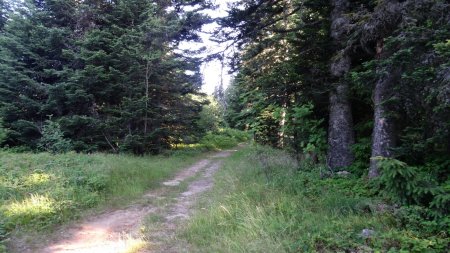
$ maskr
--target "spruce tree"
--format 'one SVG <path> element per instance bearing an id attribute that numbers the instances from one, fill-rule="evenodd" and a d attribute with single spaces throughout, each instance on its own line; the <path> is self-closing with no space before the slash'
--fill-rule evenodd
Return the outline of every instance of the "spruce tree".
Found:
<path id="1" fill-rule="evenodd" d="M 34 148 L 41 137 L 43 122 L 51 115 L 53 120 L 59 122 L 64 135 L 72 140 L 74 149 L 79 151 L 109 150 L 114 152 L 123 151 L 138 153 L 157 152 L 195 132 L 194 122 L 198 119 L 202 104 L 191 96 L 198 93 L 201 82 L 199 70 L 200 59 L 176 49 L 182 40 L 200 40 L 197 32 L 209 19 L 198 11 L 210 7 L 209 2 L 161 1 L 157 3 L 142 0 L 124 1 L 104 1 L 46 0 L 42 1 L 27 1 L 16 8 L 14 14 L 7 22 L 0 42 L 1 58 L 0 88 L 1 114 L 10 133 L 7 139 L 7 145 L 24 145 Z M 190 11 L 186 11 L 186 6 L 191 6 Z"/>
<path id="2" fill-rule="evenodd" d="M 11 129 L 7 142 L 11 145 L 26 145 L 34 147 L 40 136 L 40 130 L 43 122 L 47 116 L 56 112 L 46 104 L 49 97 L 49 91 L 68 78 L 68 71 L 67 65 L 70 61 L 65 54 L 65 51 L 71 43 L 70 23 L 59 22 L 60 14 L 58 9 L 53 9 L 53 5 L 40 2 L 26 1 L 10 18 L 0 39 L 1 61 L 0 66 L 1 70 L 0 79 L 0 99 L 2 103 L 2 116 L 5 122 L 5 126 Z"/>

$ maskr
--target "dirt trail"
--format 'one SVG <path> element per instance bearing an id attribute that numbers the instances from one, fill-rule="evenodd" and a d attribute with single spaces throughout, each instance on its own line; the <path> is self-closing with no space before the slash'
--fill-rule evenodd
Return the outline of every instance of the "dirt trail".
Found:
<path id="1" fill-rule="evenodd" d="M 223 151 L 214 154 L 181 171 L 172 179 L 162 183 L 161 187 L 147 193 L 136 203 L 123 209 L 110 211 L 96 216 L 90 217 L 79 223 L 70 227 L 61 228 L 45 241 L 35 242 L 29 238 L 23 238 L 16 241 L 12 247 L 13 252 L 28 253 L 118 253 L 125 252 L 134 246 L 138 247 L 144 243 L 141 230 L 145 222 L 145 218 L 151 215 L 159 217 L 161 221 L 156 227 L 144 233 L 149 246 L 137 252 L 181 252 L 186 250 L 183 245 L 172 243 L 177 227 L 190 216 L 194 204 L 199 196 L 213 186 L 213 175 L 220 168 L 223 158 L 227 157 L 234 151 Z M 174 192 L 173 188 L 183 185 L 187 185 L 187 189 L 180 193 Z M 166 199 L 164 206 L 151 203 L 156 199 Z"/>

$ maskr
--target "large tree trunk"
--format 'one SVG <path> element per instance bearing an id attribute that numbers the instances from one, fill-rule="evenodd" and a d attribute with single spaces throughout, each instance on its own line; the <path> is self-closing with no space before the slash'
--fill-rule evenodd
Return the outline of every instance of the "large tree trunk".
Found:
<path id="1" fill-rule="evenodd" d="M 344 83 L 337 86 L 335 91 L 330 92 L 330 117 L 329 122 L 328 145 L 328 154 L 327 161 L 328 165 L 331 169 L 348 166 L 353 162 L 354 156 L 351 151 L 351 147 L 354 143 L 353 122 L 350 104 L 348 100 L 348 85 Z"/>
<path id="2" fill-rule="evenodd" d="M 373 95 L 374 105 L 374 126 L 372 136 L 372 149 L 369 172 L 368 174 L 369 178 L 379 177 L 380 173 L 376 157 L 392 157 L 392 149 L 396 144 L 395 104 L 395 85 L 399 78 L 401 72 L 399 68 L 394 68 L 378 80 L 375 87 Z"/>
<path id="3" fill-rule="evenodd" d="M 331 3 L 333 7 L 332 15 L 331 34 L 335 46 L 337 50 L 330 67 L 331 75 L 338 80 L 335 86 L 330 93 L 330 116 L 329 121 L 328 144 L 327 165 L 332 169 L 348 166 L 353 162 L 354 157 L 351 151 L 351 147 L 354 143 L 353 121 L 348 94 L 349 89 L 348 84 L 341 80 L 344 75 L 348 73 L 351 67 L 351 59 L 348 53 L 348 50 L 344 49 L 348 38 L 349 21 L 345 14 L 348 10 L 349 6 L 348 0 L 332 0 Z"/>

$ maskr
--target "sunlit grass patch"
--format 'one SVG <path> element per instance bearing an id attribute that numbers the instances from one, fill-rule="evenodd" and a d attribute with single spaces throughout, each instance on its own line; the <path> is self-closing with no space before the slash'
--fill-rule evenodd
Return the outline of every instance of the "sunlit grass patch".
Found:
<path id="1" fill-rule="evenodd" d="M 139 197 L 151 188 L 158 187 L 160 182 L 168 178 L 178 170 L 190 165 L 197 160 L 200 154 L 173 154 L 169 156 L 152 156 L 138 157 L 126 155 L 96 154 L 81 154 L 71 153 L 56 155 L 45 153 L 34 154 L 28 153 L 10 153 L 0 151 L 0 241 L 7 239 L 12 230 L 25 231 L 29 230 L 38 231 L 50 231 L 54 226 L 80 217 L 85 209 L 114 207 L 123 205 Z"/>
<path id="2" fill-rule="evenodd" d="M 220 128 L 215 131 L 206 133 L 199 141 L 198 143 L 187 144 L 181 143 L 176 144 L 172 144 L 171 146 L 172 150 L 189 152 L 197 151 L 220 150 L 224 149 L 231 148 L 242 142 L 247 142 L 250 138 L 248 132 L 227 128 Z"/>
<path id="3" fill-rule="evenodd" d="M 31 186 L 38 185 L 42 184 L 47 183 L 51 180 L 51 175 L 50 175 L 46 173 L 36 173 L 36 172 L 27 176 L 24 180 L 24 184 L 27 185 Z"/>
<path id="4" fill-rule="evenodd" d="M 28 214 L 32 215 L 39 214 L 46 214 L 54 212 L 54 206 L 55 200 L 51 199 L 46 196 L 31 194 L 30 197 L 18 202 L 14 202 L 6 206 L 6 212 L 5 212 L 8 216 L 23 215 Z"/>
<path id="5" fill-rule="evenodd" d="M 202 148 L 203 146 L 203 145 L 199 143 L 187 144 L 181 143 L 179 144 L 171 144 L 171 148 L 174 149 L 186 149 L 191 148 L 193 149 L 198 148 Z"/>
<path id="6" fill-rule="evenodd" d="M 126 244 L 125 245 L 125 251 L 124 249 L 123 253 L 135 253 L 139 252 L 144 249 L 148 247 L 149 247 L 149 243 L 145 240 L 142 238 L 134 238 L 130 236 L 126 237 L 127 238 L 122 239 L 122 243 Z"/>
<path id="7" fill-rule="evenodd" d="M 19 201 L 13 201 L 2 208 L 9 225 L 24 225 L 34 223 L 38 223 L 44 221 L 47 217 L 52 215 L 56 213 L 56 207 L 55 200 L 43 195 L 31 194 L 29 197 Z"/>

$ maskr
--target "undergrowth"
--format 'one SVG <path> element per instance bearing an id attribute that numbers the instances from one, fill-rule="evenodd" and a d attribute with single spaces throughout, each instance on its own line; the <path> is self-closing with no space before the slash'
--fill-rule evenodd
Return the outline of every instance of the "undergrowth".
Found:
<path id="1" fill-rule="evenodd" d="M 222 128 L 215 131 L 208 132 L 202 137 L 198 143 L 190 144 L 178 144 L 174 146 L 170 153 L 175 153 L 180 151 L 185 152 L 211 151 L 225 149 L 233 147 L 240 143 L 248 141 L 250 137 L 248 133 L 243 131 L 227 128 Z"/>
<path id="2" fill-rule="evenodd" d="M 320 172 L 324 167 L 299 164 L 288 155 L 281 151 L 263 147 L 249 147 L 238 152 L 225 163 L 223 168 L 217 175 L 216 185 L 208 201 L 202 203 L 207 208 L 200 208 L 180 236 L 189 241 L 194 247 L 194 252 L 446 252 L 449 240 L 447 232 L 428 234 L 423 231 L 411 229 L 411 220 L 417 219 L 411 211 L 388 202 L 386 198 L 378 195 L 375 189 L 366 179 L 351 175 L 322 178 Z"/>

